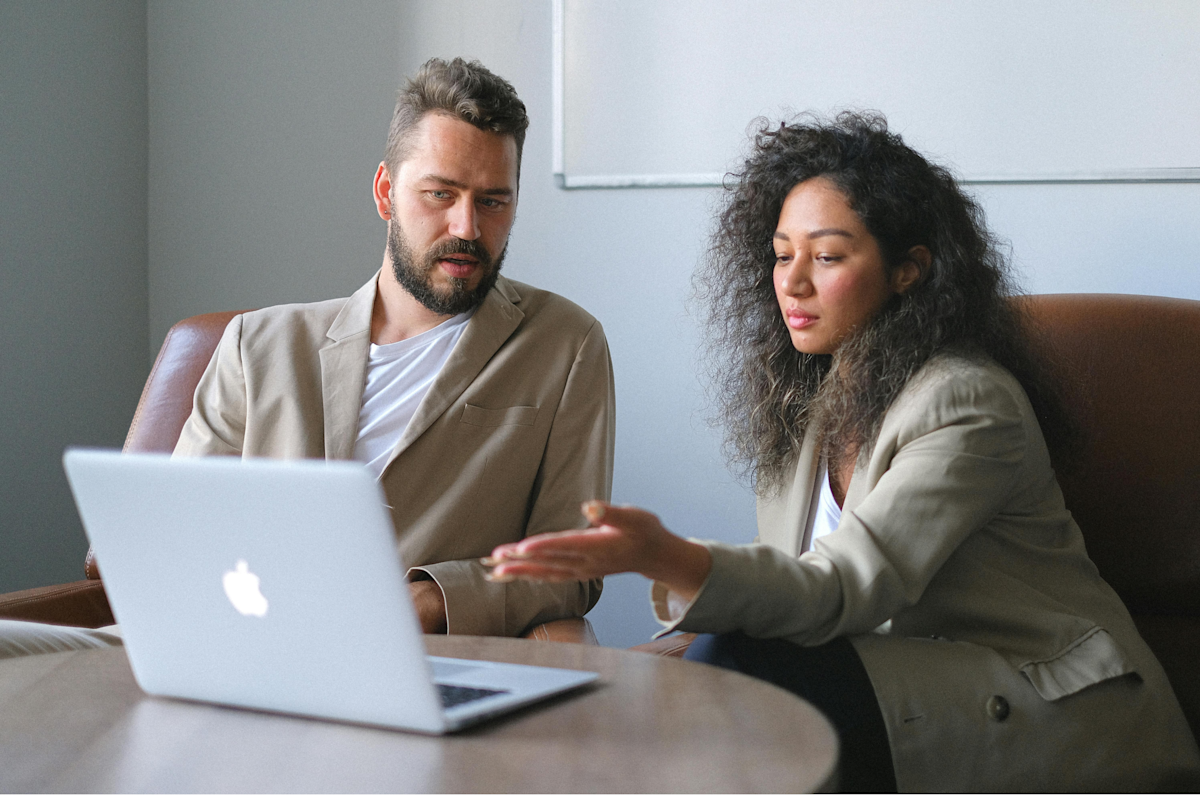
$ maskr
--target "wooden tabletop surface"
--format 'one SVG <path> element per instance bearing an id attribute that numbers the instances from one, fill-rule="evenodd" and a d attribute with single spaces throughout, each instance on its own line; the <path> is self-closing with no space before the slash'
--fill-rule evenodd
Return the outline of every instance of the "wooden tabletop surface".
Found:
<path id="1" fill-rule="evenodd" d="M 644 792 L 796 793 L 833 788 L 838 742 L 829 724 L 812 706 L 783 690 L 736 673 L 666 657 L 593 646 L 483 637 L 429 636 L 425 641 L 430 654 L 591 670 L 601 674 L 599 684 L 462 732 L 438 737 L 148 697 L 136 686 L 123 648 L 0 660 L 0 792 L 198 792 L 357 792 L 449 793 Z"/>

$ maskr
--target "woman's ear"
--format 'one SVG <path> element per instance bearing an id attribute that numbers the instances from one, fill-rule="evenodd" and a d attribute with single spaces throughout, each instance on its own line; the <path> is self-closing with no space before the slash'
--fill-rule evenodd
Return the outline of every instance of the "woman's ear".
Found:
<path id="1" fill-rule="evenodd" d="M 912 287 L 922 282 L 928 274 L 932 259 L 930 250 L 922 244 L 911 248 L 900 265 L 893 270 L 890 280 L 892 290 L 898 294 L 904 294 Z"/>

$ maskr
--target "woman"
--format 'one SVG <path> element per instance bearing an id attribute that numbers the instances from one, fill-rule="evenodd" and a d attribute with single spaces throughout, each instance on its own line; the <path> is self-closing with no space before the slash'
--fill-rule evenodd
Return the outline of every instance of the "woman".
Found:
<path id="1" fill-rule="evenodd" d="M 651 578 L 653 611 L 667 630 L 700 631 L 687 656 L 762 677 L 810 699 L 830 717 L 842 739 L 842 788 L 849 790 L 957 791 L 1144 790 L 1182 785 L 1200 772 L 1200 755 L 1164 674 L 1115 593 L 1099 577 L 1057 485 L 1051 459 L 1069 461 L 1075 430 L 1014 309 L 1005 266 L 974 204 L 947 173 L 904 145 L 880 117 L 845 114 L 831 123 L 805 118 L 761 130 L 726 200 L 703 279 L 717 348 L 731 358 L 718 380 L 734 456 L 751 469 L 759 499 L 757 544 L 741 547 L 677 538 L 646 511 L 591 502 L 584 507 L 592 529 L 533 537 L 493 552 L 494 580 L 580 580 L 631 570 Z"/>

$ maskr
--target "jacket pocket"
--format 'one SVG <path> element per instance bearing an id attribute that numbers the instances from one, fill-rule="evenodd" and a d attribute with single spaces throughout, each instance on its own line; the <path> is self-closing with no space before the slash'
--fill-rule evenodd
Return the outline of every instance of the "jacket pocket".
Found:
<path id="1" fill-rule="evenodd" d="M 461 422 L 468 425 L 490 428 L 509 425 L 529 427 L 533 426 L 537 418 L 539 409 L 535 406 L 520 406 L 492 409 L 466 404 L 461 417 Z"/>
<path id="2" fill-rule="evenodd" d="M 1028 678 L 1036 690 L 1045 700 L 1052 701 L 1066 697 L 1105 680 L 1137 672 L 1135 667 L 1108 632 L 1097 626 L 1073 642 L 1059 654 L 1047 660 L 1026 662 L 1019 669 Z"/>

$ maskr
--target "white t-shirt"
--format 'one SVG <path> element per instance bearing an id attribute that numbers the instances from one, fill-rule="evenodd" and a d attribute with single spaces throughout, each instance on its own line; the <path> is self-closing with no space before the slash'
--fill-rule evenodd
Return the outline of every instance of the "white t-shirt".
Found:
<path id="1" fill-rule="evenodd" d="M 805 537 L 803 551 L 811 550 L 813 542 L 817 539 L 834 531 L 838 527 L 842 511 L 835 500 L 831 487 L 827 463 L 822 459 L 819 469 L 815 494 L 817 495 L 816 500 L 812 505 L 812 510 Z"/>
<path id="2" fill-rule="evenodd" d="M 405 340 L 385 345 L 370 344 L 366 382 L 358 423 L 358 433 L 354 451 L 354 459 L 364 462 L 377 478 L 381 475 L 397 443 L 451 352 L 461 337 L 473 312 L 466 312 L 449 319 L 430 330 Z"/>

